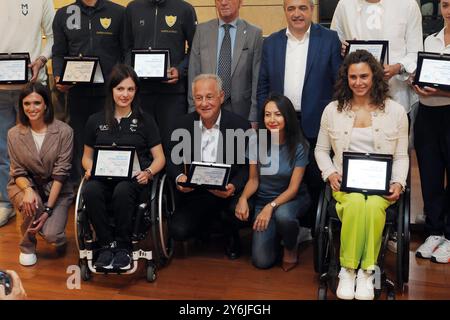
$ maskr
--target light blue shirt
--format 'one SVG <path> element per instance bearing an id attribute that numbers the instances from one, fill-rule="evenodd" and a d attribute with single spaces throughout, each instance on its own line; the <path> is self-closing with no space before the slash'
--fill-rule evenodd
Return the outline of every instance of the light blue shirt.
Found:
<path id="1" fill-rule="evenodd" d="M 219 20 L 218 38 L 217 57 L 217 64 L 216 64 L 218 67 L 220 51 L 225 33 L 223 26 L 226 23 L 220 19 Z M 237 20 L 239 19 L 236 19 L 230 23 L 228 23 L 232 26 L 230 28 L 231 48 L 231 54 L 233 58 L 234 46 L 236 37 L 237 29 Z"/>

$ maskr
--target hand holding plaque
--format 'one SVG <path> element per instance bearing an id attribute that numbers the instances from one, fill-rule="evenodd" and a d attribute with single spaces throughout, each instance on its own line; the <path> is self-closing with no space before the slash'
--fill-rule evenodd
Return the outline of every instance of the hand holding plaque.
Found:
<path id="1" fill-rule="evenodd" d="M 372 154 L 366 153 L 344 152 L 343 155 L 343 169 L 342 182 L 340 190 L 347 192 L 357 192 L 367 194 L 389 195 L 389 185 L 391 176 L 393 156 L 385 154 Z"/>
<path id="2" fill-rule="evenodd" d="M 136 72 L 139 78 L 145 80 L 161 80 L 163 81 L 168 80 L 168 71 L 170 67 L 170 53 L 169 49 L 163 49 L 153 50 L 149 49 L 147 50 L 132 50 L 132 66 Z"/>
<path id="3" fill-rule="evenodd" d="M 59 84 L 67 84 L 72 85 L 80 83 L 104 83 L 104 79 L 102 71 L 98 57 L 64 57 L 64 61 L 62 75 L 60 78 Z"/>
<path id="4" fill-rule="evenodd" d="M 357 50 L 365 50 L 372 54 L 378 62 L 379 60 L 381 64 L 389 64 L 389 42 L 386 40 L 347 40 L 348 45 L 347 48 L 347 54 L 351 53 Z"/>
<path id="5" fill-rule="evenodd" d="M 10 54 L 4 53 L 0 53 L 0 84 L 24 84 L 28 82 L 29 78 L 29 72 L 28 65 L 30 61 L 30 57 L 28 53 L 14 53 Z"/>
<path id="6" fill-rule="evenodd" d="M 178 184 L 184 187 L 195 188 L 201 187 L 202 188 L 214 190 L 220 190 L 225 191 L 227 186 L 230 173 L 231 169 L 231 165 L 223 164 L 210 163 L 200 162 L 193 162 L 190 167 L 186 182 L 178 182 Z"/>

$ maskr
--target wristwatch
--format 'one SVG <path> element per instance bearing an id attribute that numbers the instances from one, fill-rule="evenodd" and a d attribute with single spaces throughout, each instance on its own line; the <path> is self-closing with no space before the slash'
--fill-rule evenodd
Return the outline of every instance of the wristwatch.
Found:
<path id="1" fill-rule="evenodd" d="M 51 208 L 47 206 L 45 206 L 44 213 L 45 211 L 48 215 L 49 218 L 51 216 L 53 212 L 53 208 Z"/>
<path id="2" fill-rule="evenodd" d="M 151 179 L 153 177 L 153 173 L 151 169 L 149 168 L 151 167 L 147 168 L 144 170 L 148 175 L 149 177 L 147 178 Z"/>
<path id="3" fill-rule="evenodd" d="M 274 201 L 270 203 L 270 206 L 274 209 L 279 205 Z"/>

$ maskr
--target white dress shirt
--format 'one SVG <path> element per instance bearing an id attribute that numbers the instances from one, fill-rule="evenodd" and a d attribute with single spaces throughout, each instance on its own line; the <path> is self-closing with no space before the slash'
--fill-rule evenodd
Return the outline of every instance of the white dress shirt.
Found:
<path id="1" fill-rule="evenodd" d="M 403 65 L 408 73 L 411 74 L 415 71 L 417 62 L 417 52 L 423 50 L 422 19 L 421 13 L 416 0 L 380 0 L 376 5 L 377 7 L 376 12 L 381 12 L 382 16 L 380 20 L 382 29 L 381 34 L 381 38 L 389 41 L 389 64 L 392 65 L 399 63 Z M 331 29 L 336 30 L 341 41 L 354 39 L 363 40 L 371 40 L 379 38 L 379 34 L 373 32 L 367 28 L 367 21 L 363 21 L 365 15 L 363 11 L 367 3 L 365 0 L 340 0 L 336 8 L 331 25 Z M 417 96 L 409 87 L 406 81 L 409 75 L 398 75 L 391 78 L 389 82 L 390 90 L 390 94 L 394 100 L 404 106 L 406 111 L 409 112 L 412 104 L 418 101 Z M 369 25 L 374 25 L 372 21 Z"/>
<path id="2" fill-rule="evenodd" d="M 201 130 L 201 161 L 206 162 L 215 163 L 217 158 L 217 151 L 219 142 L 220 130 L 220 126 L 221 112 L 219 115 L 214 125 L 209 129 L 204 126 L 202 121 L 199 121 L 199 126 Z"/>
<path id="3" fill-rule="evenodd" d="M 426 52 L 434 52 L 439 53 L 450 54 L 450 45 L 445 46 L 445 38 L 444 40 L 445 32 L 445 27 L 440 32 L 436 34 L 436 33 L 431 35 L 426 38 L 424 47 Z M 419 96 L 420 102 L 425 105 L 430 106 L 441 106 L 450 105 L 450 97 L 442 97 L 438 96 L 432 97 L 425 97 Z"/>
<path id="4" fill-rule="evenodd" d="M 284 95 L 290 99 L 296 111 L 301 111 L 301 102 L 305 76 L 310 33 L 310 26 L 308 30 L 304 35 L 303 39 L 299 40 L 289 31 L 289 28 L 286 29 L 287 42 L 285 62 L 284 93 Z"/>

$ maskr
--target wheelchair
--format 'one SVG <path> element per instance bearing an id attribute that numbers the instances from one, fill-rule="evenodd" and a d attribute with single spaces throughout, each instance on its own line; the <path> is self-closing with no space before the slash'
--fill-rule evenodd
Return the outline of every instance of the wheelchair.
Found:
<path id="1" fill-rule="evenodd" d="M 133 226 L 131 238 L 132 244 L 132 251 L 131 253 L 132 261 L 130 270 L 106 269 L 101 269 L 97 270 L 93 265 L 95 261 L 99 247 L 96 241 L 95 231 L 90 223 L 85 204 L 82 195 L 83 186 L 86 184 L 85 179 L 82 180 L 78 189 L 75 206 L 75 226 L 76 244 L 79 251 L 79 265 L 81 273 L 81 278 L 85 281 L 89 281 L 92 274 L 131 274 L 137 271 L 138 265 L 138 260 L 142 259 L 146 261 L 146 278 L 148 282 L 152 282 L 156 280 L 156 275 L 157 267 L 162 267 L 168 264 L 173 254 L 173 240 L 168 235 L 168 227 L 172 215 L 175 209 L 174 189 L 167 176 L 158 174 L 154 178 L 148 189 L 145 189 L 142 195 L 133 217 Z M 115 223 L 111 221 L 112 226 Z"/>
<path id="2" fill-rule="evenodd" d="M 382 242 L 377 262 L 379 276 L 378 280 L 375 284 L 375 299 L 379 298 L 383 289 L 386 290 L 388 300 L 395 300 L 396 290 L 395 283 L 400 291 L 404 293 L 405 285 L 409 279 L 410 215 L 410 190 L 408 186 L 405 191 L 396 203 L 390 206 L 386 211 L 386 221 L 382 237 Z M 338 247 L 340 242 L 340 229 L 341 223 L 337 215 L 335 207 L 336 202 L 332 196 L 332 190 L 328 183 L 320 196 L 317 211 L 315 226 L 315 235 L 313 244 L 314 260 L 314 266 L 315 272 L 320 274 L 319 282 L 318 297 L 319 300 L 326 300 L 328 287 L 335 295 L 337 290 L 338 278 L 340 268 Z M 397 231 L 396 278 L 396 283 L 387 278 L 384 268 L 384 263 L 388 240 Z"/>

